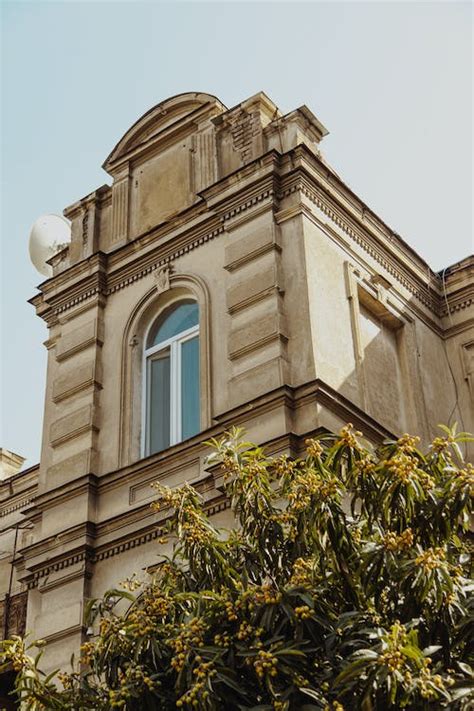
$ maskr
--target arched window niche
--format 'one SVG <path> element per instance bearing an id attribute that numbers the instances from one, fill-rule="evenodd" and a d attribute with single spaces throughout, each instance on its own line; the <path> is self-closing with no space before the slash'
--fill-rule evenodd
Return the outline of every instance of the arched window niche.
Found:
<path id="1" fill-rule="evenodd" d="M 122 363 L 119 466 L 124 466 L 139 459 L 164 450 L 199 433 L 210 426 L 210 307 L 207 288 L 202 280 L 196 276 L 170 274 L 168 287 L 159 294 L 156 287 L 149 291 L 138 303 L 130 316 L 124 334 Z"/>
<path id="2" fill-rule="evenodd" d="M 190 438 L 200 431 L 200 379 L 199 346 L 199 307 L 196 301 L 182 300 L 172 306 L 159 316 L 151 326 L 145 338 L 144 360 L 142 369 L 143 377 L 142 412 L 142 450 L 145 456 L 159 452 L 179 442 Z"/>

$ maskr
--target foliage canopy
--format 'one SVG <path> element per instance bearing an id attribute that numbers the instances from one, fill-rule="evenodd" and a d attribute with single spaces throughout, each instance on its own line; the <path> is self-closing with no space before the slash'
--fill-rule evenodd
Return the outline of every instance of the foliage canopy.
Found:
<path id="1" fill-rule="evenodd" d="M 99 625 L 99 634 L 81 647 L 80 671 L 45 677 L 39 669 L 41 649 L 37 654 L 19 637 L 5 643 L 0 659 L 18 671 L 17 690 L 23 697 L 26 709 L 120 709 L 169 710 L 174 709 L 282 711 L 400 709 L 469 709 L 474 704 L 472 670 L 474 608 L 467 539 L 474 489 L 474 467 L 464 463 L 459 443 L 468 438 L 444 427 L 444 436 L 436 438 L 425 455 L 419 450 L 417 438 L 405 435 L 397 441 L 386 441 L 377 450 L 367 449 L 349 424 L 337 436 L 325 435 L 307 441 L 305 458 L 269 458 L 262 448 L 240 440 L 242 433 L 235 429 L 210 443 L 214 450 L 210 458 L 220 465 L 237 526 L 229 531 L 217 529 L 207 515 L 202 499 L 190 484 L 174 490 L 159 486 L 157 508 L 166 509 L 173 550 L 171 557 L 162 556 L 156 570 L 143 582 L 133 579 L 125 590 L 111 590 L 89 605 L 89 623 Z"/>

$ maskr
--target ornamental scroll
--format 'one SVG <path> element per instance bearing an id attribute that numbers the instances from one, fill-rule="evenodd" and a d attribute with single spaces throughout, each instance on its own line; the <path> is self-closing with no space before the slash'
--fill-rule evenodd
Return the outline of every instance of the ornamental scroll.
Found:
<path id="1" fill-rule="evenodd" d="M 157 268 L 153 275 L 155 282 L 157 292 L 160 294 L 170 289 L 170 281 L 171 267 L 168 263 L 162 266 Z"/>

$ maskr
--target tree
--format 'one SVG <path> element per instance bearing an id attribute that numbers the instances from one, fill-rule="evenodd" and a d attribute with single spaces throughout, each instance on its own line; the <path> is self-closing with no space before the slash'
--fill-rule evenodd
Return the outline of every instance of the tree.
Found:
<path id="1" fill-rule="evenodd" d="M 157 484 L 159 498 L 155 506 L 168 512 L 168 532 L 174 539 L 172 557 L 162 556 L 156 571 L 144 583 L 132 578 L 126 590 L 113 590 L 89 605 L 90 624 L 100 624 L 99 634 L 81 647 L 81 669 L 45 678 L 38 667 L 41 651 L 34 657 L 26 642 L 16 637 L 5 644 L 2 661 L 18 670 L 17 689 L 28 709 L 221 709 L 298 710 L 327 709 L 472 709 L 473 604 L 467 539 L 474 487 L 474 467 L 464 463 L 459 443 L 469 438 L 445 428 L 444 436 L 436 438 L 425 455 L 419 451 L 417 438 L 405 435 L 396 441 L 386 441 L 376 451 L 364 447 L 350 424 L 337 436 L 325 435 L 307 441 L 305 458 L 268 457 L 262 448 L 240 440 L 241 432 L 235 429 L 210 443 L 214 450 L 210 458 L 221 466 L 237 527 L 225 532 L 214 527 L 196 490 L 188 484 L 174 491 Z"/>

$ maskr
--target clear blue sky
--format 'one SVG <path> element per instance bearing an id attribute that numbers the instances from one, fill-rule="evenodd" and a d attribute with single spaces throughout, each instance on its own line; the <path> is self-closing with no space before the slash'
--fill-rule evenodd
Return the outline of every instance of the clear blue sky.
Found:
<path id="1" fill-rule="evenodd" d="M 120 137 L 148 108 L 175 93 L 197 90 L 215 94 L 229 107 L 262 89 L 286 112 L 305 102 L 331 132 L 322 145 L 324 154 L 347 183 L 437 270 L 472 252 L 472 5 L 464 2 L 303 2 L 190 2 L 33 2 L 2 2 L 2 287 L 1 360 L 3 425 L 0 444 L 27 457 L 26 467 L 39 459 L 45 378 L 45 328 L 26 302 L 42 279 L 28 262 L 27 242 L 30 225 L 41 213 L 58 212 L 108 180 L 100 165 Z"/>

